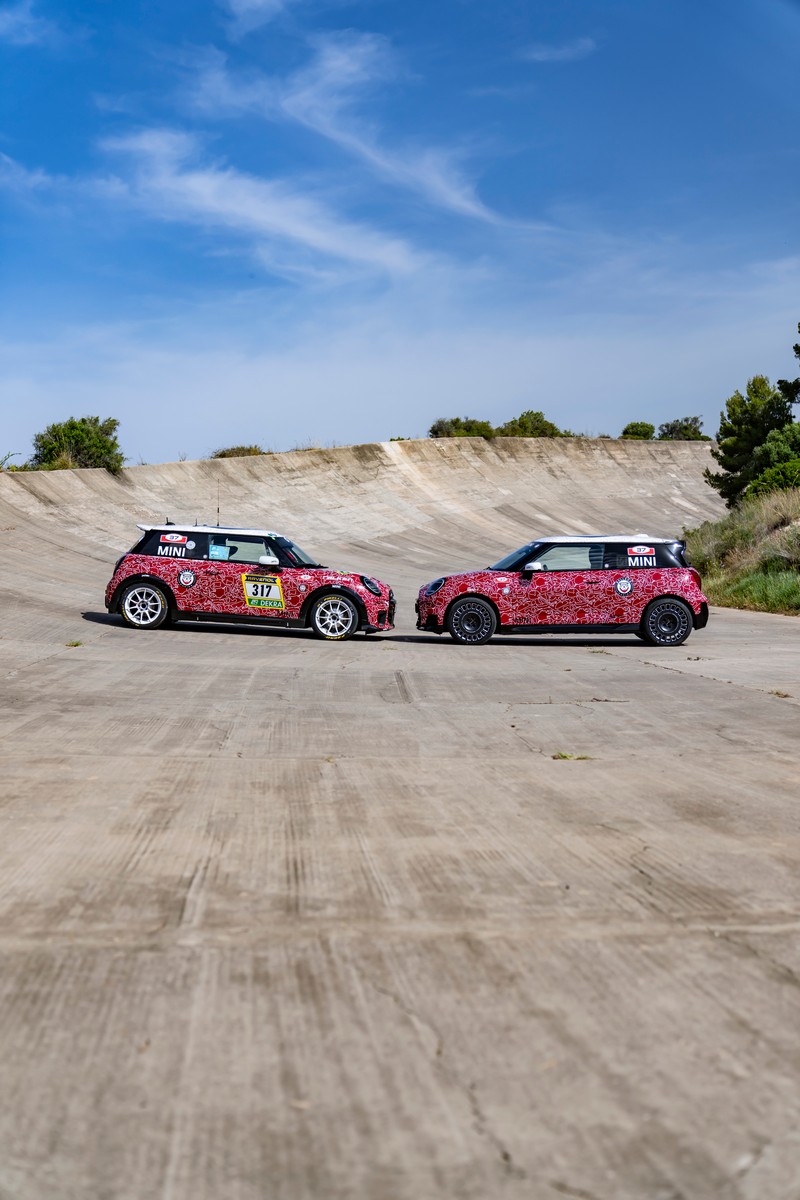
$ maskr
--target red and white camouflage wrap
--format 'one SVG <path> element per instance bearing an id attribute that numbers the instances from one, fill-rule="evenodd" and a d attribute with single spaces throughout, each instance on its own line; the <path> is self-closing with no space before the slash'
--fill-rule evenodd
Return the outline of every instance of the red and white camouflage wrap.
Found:
<path id="1" fill-rule="evenodd" d="M 685 568 L 573 570 L 530 572 L 484 570 L 451 575 L 432 596 L 425 595 L 429 583 L 420 589 L 418 600 L 419 629 L 428 626 L 430 617 L 435 617 L 437 626 L 443 627 L 450 603 L 460 595 L 474 595 L 490 599 L 498 610 L 500 626 L 537 625 L 638 625 L 647 604 L 656 597 L 668 595 L 685 599 L 697 616 L 706 600 L 691 569 Z"/>
<path id="2" fill-rule="evenodd" d="M 368 624 L 381 629 L 390 629 L 390 588 L 379 580 L 374 581 L 380 588 L 382 594 L 376 595 L 366 588 L 357 574 L 339 572 L 326 568 L 271 568 L 239 562 L 155 557 L 150 555 L 128 554 L 121 561 L 106 589 L 105 599 L 107 608 L 127 578 L 146 577 L 155 582 L 160 580 L 170 589 L 179 613 L 242 616 L 258 619 L 298 619 L 305 600 L 321 587 L 334 592 L 338 590 L 356 595 L 366 611 Z"/>

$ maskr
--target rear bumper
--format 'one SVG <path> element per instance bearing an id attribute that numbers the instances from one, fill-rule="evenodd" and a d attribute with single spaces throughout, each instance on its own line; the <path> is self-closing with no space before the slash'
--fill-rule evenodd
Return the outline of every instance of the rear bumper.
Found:
<path id="1" fill-rule="evenodd" d="M 708 622 L 708 604 L 704 601 L 700 607 L 700 611 L 694 614 L 694 626 L 695 630 L 704 628 Z"/>

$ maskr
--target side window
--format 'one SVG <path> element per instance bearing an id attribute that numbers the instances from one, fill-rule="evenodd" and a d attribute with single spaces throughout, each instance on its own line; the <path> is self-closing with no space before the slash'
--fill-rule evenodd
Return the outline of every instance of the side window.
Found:
<path id="1" fill-rule="evenodd" d="M 548 546 L 535 561 L 548 570 L 595 570 L 602 569 L 604 548 L 602 544 L 583 545 L 573 544 Z"/>
<path id="2" fill-rule="evenodd" d="M 257 564 L 261 556 L 274 553 L 268 541 L 262 537 L 247 536 L 230 533 L 209 535 L 209 556 L 210 560 Z"/>
<path id="3" fill-rule="evenodd" d="M 160 558 L 171 558 L 196 560 L 207 558 L 208 534 L 198 533 L 190 529 L 154 530 L 145 535 L 137 552 Z"/>
<path id="4" fill-rule="evenodd" d="M 641 543 L 631 541 L 630 543 L 611 545 L 607 547 L 604 564 L 607 568 L 624 570 L 640 568 L 653 568 L 657 566 L 674 565 L 665 553 L 666 547 L 662 544 L 657 545 Z"/>

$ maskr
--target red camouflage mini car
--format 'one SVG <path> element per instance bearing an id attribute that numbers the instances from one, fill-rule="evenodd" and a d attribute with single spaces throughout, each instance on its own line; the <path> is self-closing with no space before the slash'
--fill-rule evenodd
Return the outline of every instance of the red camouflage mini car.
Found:
<path id="1" fill-rule="evenodd" d="M 120 613 L 127 624 L 138 629 L 154 629 L 170 621 L 187 620 L 266 623 L 286 627 L 310 627 L 317 636 L 330 640 L 346 640 L 359 629 L 367 633 L 393 628 L 395 597 L 389 586 L 368 576 L 339 572 L 320 565 L 286 537 L 272 531 L 211 526 L 166 525 L 138 525 L 144 535 L 116 564 L 104 597 L 108 612 Z"/>
<path id="2" fill-rule="evenodd" d="M 635 534 L 553 537 L 534 540 L 487 569 L 442 577 L 422 587 L 416 603 L 417 628 L 441 634 L 447 630 L 457 642 L 474 645 L 485 643 L 495 633 L 632 633 L 656 646 L 682 645 L 693 629 L 703 628 L 708 622 L 708 602 L 702 591 L 700 575 L 684 560 L 685 542 Z"/>

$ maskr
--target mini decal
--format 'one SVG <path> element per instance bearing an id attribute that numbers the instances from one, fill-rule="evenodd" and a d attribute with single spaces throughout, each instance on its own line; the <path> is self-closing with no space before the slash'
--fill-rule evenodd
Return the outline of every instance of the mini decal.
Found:
<path id="1" fill-rule="evenodd" d="M 186 569 L 181 571 L 178 576 L 178 581 L 180 585 L 186 588 L 193 586 L 196 582 L 196 574 L 191 570 Z"/>
<path id="2" fill-rule="evenodd" d="M 242 581 L 246 605 L 253 608 L 271 610 L 284 610 L 284 600 L 281 580 L 279 576 L 269 576 L 257 574 L 243 574 Z"/>
<path id="3" fill-rule="evenodd" d="M 160 536 L 160 543 L 187 544 L 187 536 L 176 533 L 165 533 Z"/>
<path id="4" fill-rule="evenodd" d="M 166 557 L 181 558 L 186 557 L 186 545 L 181 545 L 170 544 L 166 545 L 159 545 L 157 548 L 157 556 L 162 557 Z"/>
<path id="5" fill-rule="evenodd" d="M 627 578 L 619 578 L 614 585 L 614 589 L 617 594 L 621 596 L 627 596 L 633 591 L 633 582 Z"/>

